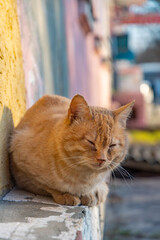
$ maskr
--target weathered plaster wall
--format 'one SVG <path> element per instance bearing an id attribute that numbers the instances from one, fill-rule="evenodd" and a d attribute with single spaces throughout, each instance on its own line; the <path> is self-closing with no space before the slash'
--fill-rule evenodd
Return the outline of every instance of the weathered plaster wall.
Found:
<path id="1" fill-rule="evenodd" d="M 62 4 L 62 0 L 55 1 L 51 0 L 17 0 L 18 13 L 20 25 L 21 38 L 23 57 L 23 62 L 25 78 L 26 94 L 26 104 L 28 108 L 36 102 L 44 93 L 51 94 L 55 94 L 62 95 L 68 97 L 68 66 L 67 62 L 66 41 L 65 35 L 64 12 L 64 4 Z"/>
<path id="2" fill-rule="evenodd" d="M 18 21 L 17 14 L 17 5 L 16 0 L 0 0 L 0 197 L 6 192 L 10 185 L 8 165 L 8 143 L 9 137 L 13 127 L 13 125 L 17 125 L 20 119 L 23 115 L 25 111 L 25 97 L 24 76 L 22 62 L 22 55 L 20 41 L 20 37 Z"/>
<path id="3" fill-rule="evenodd" d="M 39 18 L 35 15 L 39 13 L 42 6 L 42 0 L 17 0 L 17 6 L 19 21 L 21 37 L 21 43 L 23 55 L 23 63 L 25 79 L 26 95 L 26 107 L 28 108 L 32 106 L 44 93 L 44 82 L 45 78 L 44 73 L 44 65 L 43 50 L 41 42 L 42 34 L 40 34 L 40 30 L 46 29 L 46 25 L 41 24 L 41 28 L 40 28 L 38 19 Z M 48 65 L 48 59 L 45 54 L 46 65 Z M 44 36 L 46 36 L 46 46 L 48 46 L 47 37 L 44 32 Z M 45 18 L 42 17 L 41 22 L 42 23 L 44 22 Z M 38 3 L 36 3 L 39 2 L 39 6 Z M 49 75 L 46 76 L 49 77 Z M 49 69 L 48 70 L 49 73 Z"/>

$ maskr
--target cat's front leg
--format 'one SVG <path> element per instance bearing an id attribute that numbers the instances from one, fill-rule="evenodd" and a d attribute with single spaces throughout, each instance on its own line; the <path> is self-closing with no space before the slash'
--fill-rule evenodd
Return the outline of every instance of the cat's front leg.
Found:
<path id="1" fill-rule="evenodd" d="M 51 192 L 50 190 L 50 193 L 52 196 L 55 202 L 59 204 L 64 205 L 75 206 L 80 204 L 81 202 L 79 197 L 71 194 L 69 193 L 64 193 L 56 190 L 52 190 Z"/>
<path id="2" fill-rule="evenodd" d="M 84 205 L 92 207 L 92 206 L 99 205 L 101 203 L 105 202 L 108 192 L 108 185 L 105 183 L 101 183 L 94 192 L 87 194 L 81 197 L 81 204 Z"/>
<path id="3" fill-rule="evenodd" d="M 108 185 L 106 183 L 102 183 L 104 184 L 101 184 L 100 188 L 99 186 L 95 193 L 96 195 L 97 200 L 97 204 L 100 204 L 106 201 L 107 196 L 109 191 Z"/>

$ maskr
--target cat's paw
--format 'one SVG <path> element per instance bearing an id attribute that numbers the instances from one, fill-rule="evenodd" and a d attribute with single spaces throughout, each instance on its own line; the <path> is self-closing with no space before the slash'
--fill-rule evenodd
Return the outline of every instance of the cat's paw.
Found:
<path id="1" fill-rule="evenodd" d="M 103 183 L 105 184 L 103 184 L 93 193 L 88 194 L 81 197 L 81 203 L 82 205 L 86 205 L 90 207 L 101 204 L 101 203 L 105 202 L 108 192 L 108 188 L 107 184 Z"/>
<path id="2" fill-rule="evenodd" d="M 81 204 L 84 205 L 91 207 L 97 205 L 97 199 L 95 195 L 96 194 L 88 194 L 81 197 Z"/>
<path id="3" fill-rule="evenodd" d="M 81 202 L 79 197 L 72 195 L 68 193 L 61 193 L 63 194 L 59 194 L 55 196 L 53 196 L 53 197 L 56 203 L 63 205 L 75 206 L 80 204 Z"/>
<path id="4" fill-rule="evenodd" d="M 108 192 L 108 186 L 107 185 L 102 188 L 98 189 L 95 193 L 97 201 L 97 205 L 101 204 L 101 203 L 105 202 Z"/>

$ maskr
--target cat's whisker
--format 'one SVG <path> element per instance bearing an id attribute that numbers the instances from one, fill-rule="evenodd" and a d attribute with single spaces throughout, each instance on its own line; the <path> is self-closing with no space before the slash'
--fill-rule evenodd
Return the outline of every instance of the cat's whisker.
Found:
<path id="1" fill-rule="evenodd" d="M 80 158 L 85 158 L 81 156 L 72 156 L 70 157 L 57 158 L 60 160 L 66 160 Z"/>
<path id="2" fill-rule="evenodd" d="M 80 156 L 74 156 L 70 157 L 66 157 L 60 158 L 58 159 L 59 163 L 61 161 L 66 161 L 67 164 L 72 165 L 72 164 L 75 165 L 80 164 L 78 163 L 84 162 L 84 157 Z M 73 159 L 78 159 L 78 161 L 72 162 L 68 161 L 67 163 L 67 160 L 75 160 Z"/>
<path id="3" fill-rule="evenodd" d="M 117 171 L 121 172 L 121 176 L 123 173 L 123 177 L 127 177 L 128 178 L 132 181 L 134 179 L 132 175 L 128 174 L 130 173 L 120 165 L 117 166 L 117 165 L 112 162 L 112 165 L 115 167 Z"/>
<path id="4" fill-rule="evenodd" d="M 112 170 L 108 165 L 109 170 L 111 173 L 109 177 L 109 182 L 113 181 L 112 180 Z"/>
<path id="5" fill-rule="evenodd" d="M 134 180 L 134 177 L 124 168 L 120 165 L 119 166 L 119 167 L 124 173 L 127 177 L 129 177 L 130 180 Z"/>
<path id="6" fill-rule="evenodd" d="M 113 169 L 109 166 L 109 168 L 111 172 L 111 177 L 110 175 L 111 182 L 113 179 L 113 184 L 114 182 L 116 186 L 117 185 L 116 178 L 115 174 Z"/>
<path id="7" fill-rule="evenodd" d="M 69 164 L 65 166 L 63 166 L 62 173 L 63 171 L 63 176 L 64 178 L 68 178 L 68 173 L 69 175 L 68 171 L 70 170 L 74 170 L 77 169 L 77 164 L 73 163 L 71 164 Z M 53 170 L 52 168 L 52 173 L 55 173 L 56 175 L 57 171 L 55 167 Z"/>
<path id="8" fill-rule="evenodd" d="M 128 182 L 127 181 L 123 172 L 118 168 L 116 170 L 119 172 L 127 186 L 129 186 Z"/>
<path id="9" fill-rule="evenodd" d="M 79 166 L 85 163 L 86 161 L 84 160 L 88 159 L 81 156 L 73 156 L 75 157 L 70 157 L 58 159 L 61 160 L 65 160 L 63 161 L 68 160 L 69 160 L 73 159 L 78 158 L 78 161 L 72 162 L 67 162 L 68 165 L 64 168 L 62 169 L 64 170 L 68 170 L 66 169 L 72 168 L 73 169 L 78 167 L 76 166 Z"/>
<path id="10" fill-rule="evenodd" d="M 110 166 L 114 166 L 112 167 L 114 168 L 112 172 L 113 172 L 114 176 L 115 176 L 115 175 L 114 171 L 117 170 L 119 172 L 123 179 L 126 184 L 128 185 L 128 182 L 127 182 L 124 174 L 122 170 L 118 168 L 120 166 L 118 166 L 112 162 Z"/>

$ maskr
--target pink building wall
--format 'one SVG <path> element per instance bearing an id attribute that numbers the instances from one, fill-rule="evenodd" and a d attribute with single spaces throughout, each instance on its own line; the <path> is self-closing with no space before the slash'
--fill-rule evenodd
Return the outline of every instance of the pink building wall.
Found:
<path id="1" fill-rule="evenodd" d="M 94 45 L 94 31 L 86 35 L 83 32 L 81 27 L 79 23 L 78 2 L 79 1 L 72 0 L 68 1 L 64 1 L 65 7 L 65 12 L 66 32 L 67 38 L 68 60 L 69 69 L 70 89 L 70 97 L 78 93 L 83 95 L 89 103 L 91 105 L 96 105 L 108 107 L 110 106 L 111 96 L 111 68 L 108 66 L 111 64 L 102 64 L 100 56 L 96 53 Z M 99 22 L 98 31 L 102 33 L 103 38 L 104 27 L 107 26 L 107 17 L 106 20 L 106 25 L 104 24 L 104 20 L 100 21 L 103 16 L 99 15 Z M 99 24 L 103 22 L 103 26 Z M 99 6 L 102 8 L 102 4 Z M 103 1 L 104 3 L 107 1 Z M 106 11 L 107 14 L 107 8 Z"/>
<path id="2" fill-rule="evenodd" d="M 64 19 L 65 24 L 66 36 L 67 47 L 68 67 L 69 76 L 64 76 L 65 80 L 69 79 L 69 84 L 67 92 L 69 88 L 69 97 L 71 98 L 78 93 L 84 96 L 90 105 L 96 105 L 108 107 L 110 106 L 111 96 L 111 69 L 109 61 L 106 63 L 102 63 L 102 54 L 96 51 L 94 37 L 98 36 L 105 41 L 109 36 L 107 32 L 109 28 L 109 17 L 107 11 L 107 4 L 108 0 L 92 1 L 96 15 L 97 21 L 93 21 L 93 31 L 85 35 L 79 21 L 79 13 L 78 5 L 80 1 L 70 0 L 66 1 L 62 0 L 64 5 L 65 13 Z M 56 61 L 56 56 L 53 46 L 56 48 L 56 52 L 60 54 L 60 47 L 64 49 L 63 43 L 59 44 L 50 45 L 49 38 L 49 33 L 58 34 L 53 28 L 55 24 L 47 19 L 48 14 L 55 14 L 52 10 L 47 8 L 47 6 L 43 0 L 18 0 L 18 8 L 21 36 L 23 54 L 25 78 L 26 92 L 27 108 L 31 106 L 34 102 L 44 94 L 48 92 L 52 94 L 61 94 L 57 92 L 54 84 L 56 83 L 64 84 L 61 78 L 55 80 L 52 70 Z M 58 33 L 63 30 L 59 29 L 61 19 L 58 12 L 56 12 L 56 18 L 51 19 L 57 22 Z M 62 68 L 61 62 L 55 66 Z M 56 9 L 57 4 L 52 4 L 50 5 Z M 60 56 L 62 61 L 65 54 Z M 106 51 L 110 52 L 109 45 Z M 52 53 L 53 58 L 50 57 Z"/>

